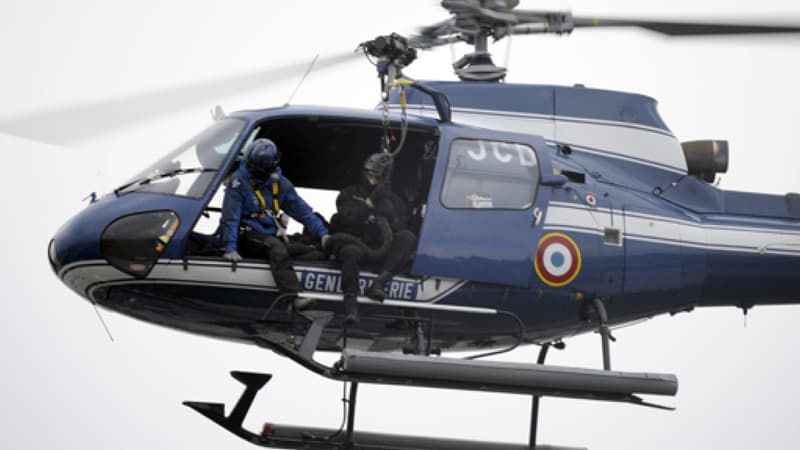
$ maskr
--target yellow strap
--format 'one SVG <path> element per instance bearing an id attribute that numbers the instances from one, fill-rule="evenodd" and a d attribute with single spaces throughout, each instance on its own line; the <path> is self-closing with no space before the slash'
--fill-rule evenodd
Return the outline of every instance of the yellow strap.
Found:
<path id="1" fill-rule="evenodd" d="M 258 189 L 254 189 L 255 193 L 259 201 L 261 211 L 262 211 L 259 215 L 259 217 L 265 217 L 266 215 L 264 212 L 265 206 L 266 208 L 266 203 L 264 198 L 260 191 Z"/>
<path id="2" fill-rule="evenodd" d="M 273 208 L 273 211 L 277 217 L 278 212 L 279 214 L 280 209 L 278 197 L 279 191 L 279 182 L 275 181 L 272 185 Z"/>
<path id="3" fill-rule="evenodd" d="M 272 207 L 274 214 L 277 216 L 280 211 L 279 201 L 278 197 L 279 191 L 279 181 L 273 182 L 271 187 L 272 195 L 273 202 Z M 260 215 L 258 216 L 262 218 L 266 216 L 265 210 L 266 208 L 266 202 L 264 197 L 260 190 L 255 188 L 254 182 L 253 184 L 254 192 L 259 202 L 261 211 Z"/>

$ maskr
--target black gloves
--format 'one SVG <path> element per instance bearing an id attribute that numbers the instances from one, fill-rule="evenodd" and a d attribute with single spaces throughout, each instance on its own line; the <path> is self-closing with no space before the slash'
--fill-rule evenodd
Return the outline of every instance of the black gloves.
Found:
<path id="1" fill-rule="evenodd" d="M 373 205 L 377 206 L 380 203 L 384 201 L 391 201 L 391 188 L 387 182 L 383 182 L 376 185 L 373 189 L 369 197 L 371 200 Z"/>

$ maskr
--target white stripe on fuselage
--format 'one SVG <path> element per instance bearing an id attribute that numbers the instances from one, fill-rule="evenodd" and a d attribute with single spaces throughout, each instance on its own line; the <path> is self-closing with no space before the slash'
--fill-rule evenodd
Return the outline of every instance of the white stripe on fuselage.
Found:
<path id="1" fill-rule="evenodd" d="M 675 137 L 664 130 L 632 123 L 614 121 L 563 116 L 558 116 L 467 108 L 453 108 L 453 122 L 497 130 L 541 136 L 548 140 L 569 144 L 576 150 L 644 165 L 685 175 L 687 171 L 685 158 L 681 145 Z M 419 107 L 416 105 L 408 107 L 409 111 L 414 111 L 426 116 L 436 116 L 435 109 L 429 106 Z"/>
<path id="2" fill-rule="evenodd" d="M 221 260 L 187 260 L 185 269 L 183 260 L 161 259 L 153 268 L 145 280 L 137 279 L 118 270 L 103 260 L 87 261 L 71 264 L 62 268 L 59 274 L 66 284 L 81 296 L 85 296 L 87 290 L 90 286 L 112 282 L 124 283 L 145 281 L 150 282 L 184 284 L 250 289 L 277 290 L 268 263 L 243 262 L 238 264 L 235 271 L 231 270 L 230 264 Z M 436 303 L 464 285 L 465 281 L 445 278 L 430 278 L 418 279 L 398 276 L 393 278 L 389 285 L 387 298 L 391 300 Z M 320 267 L 294 265 L 303 290 L 309 294 L 320 293 L 332 294 L 341 293 L 341 274 L 339 270 Z M 361 296 L 376 275 L 369 272 L 362 272 L 359 278 Z"/>
<path id="3" fill-rule="evenodd" d="M 800 256 L 800 228 L 795 230 L 773 227 L 757 227 L 752 225 L 712 224 L 626 210 L 623 217 L 622 211 L 605 208 L 593 208 L 583 204 L 563 202 L 551 202 L 548 208 L 543 228 L 552 231 L 560 230 L 597 235 L 603 235 L 604 228 L 617 228 L 623 232 L 623 240 L 632 240 L 685 247 L 734 252 Z"/>

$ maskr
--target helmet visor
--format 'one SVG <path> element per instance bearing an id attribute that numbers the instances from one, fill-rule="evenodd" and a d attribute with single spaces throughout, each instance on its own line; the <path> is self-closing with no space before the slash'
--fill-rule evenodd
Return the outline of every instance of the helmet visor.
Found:
<path id="1" fill-rule="evenodd" d="M 248 162 L 246 166 L 248 173 L 255 178 L 264 180 L 270 177 L 275 170 L 275 166 L 266 167 L 262 165 L 251 163 L 253 162 Z"/>

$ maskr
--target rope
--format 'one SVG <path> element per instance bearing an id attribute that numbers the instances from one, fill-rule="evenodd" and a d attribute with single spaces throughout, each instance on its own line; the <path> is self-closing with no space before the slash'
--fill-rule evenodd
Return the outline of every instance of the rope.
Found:
<path id="1" fill-rule="evenodd" d="M 381 147 L 383 151 L 394 157 L 401 151 L 405 142 L 408 128 L 407 115 L 407 106 L 406 87 L 413 85 L 413 81 L 403 78 L 396 79 L 389 84 L 389 88 L 400 88 L 401 121 L 400 128 L 401 134 L 400 141 L 394 150 L 391 149 L 389 134 L 390 125 L 389 114 L 388 90 L 384 89 L 385 82 L 383 77 L 381 77 L 382 93 L 381 97 L 382 101 L 382 109 L 383 115 L 382 119 L 383 133 L 382 143 Z"/>

